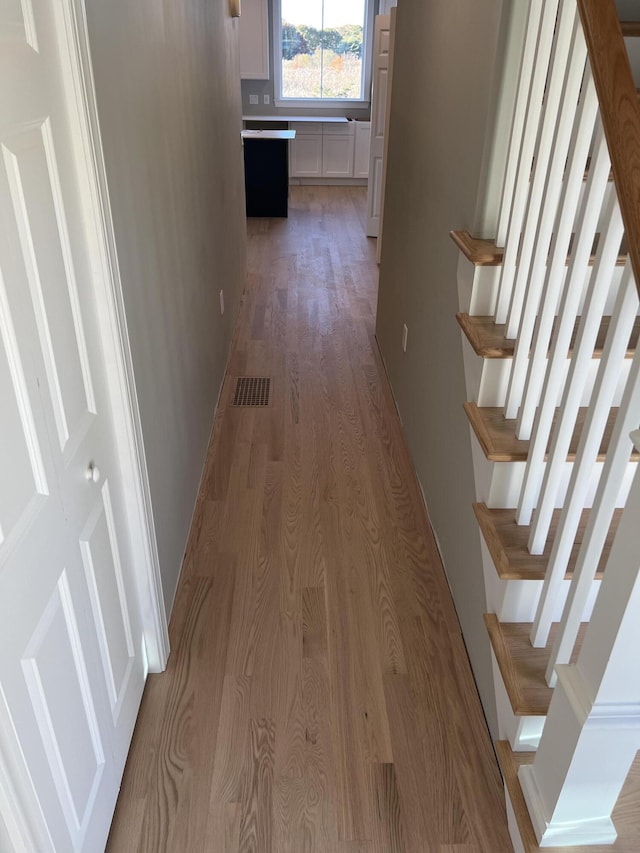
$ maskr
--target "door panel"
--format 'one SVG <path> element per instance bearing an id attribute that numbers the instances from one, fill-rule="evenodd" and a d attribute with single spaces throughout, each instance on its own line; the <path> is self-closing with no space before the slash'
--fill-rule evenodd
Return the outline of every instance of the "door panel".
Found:
<path id="1" fill-rule="evenodd" d="M 113 722 L 117 722 L 133 667 L 135 651 L 129 614 L 130 606 L 126 592 L 110 493 L 109 484 L 105 483 L 101 490 L 101 495 L 80 536 L 80 545 L 94 621 L 97 628 L 100 653 L 109 696 Z"/>
<path id="2" fill-rule="evenodd" d="M 12 731 L 20 744 L 29 785 L 23 796 L 37 799 L 54 850 L 95 851 L 104 847 L 146 675 L 145 655 L 115 431 L 112 419 L 93 275 L 94 266 L 88 245 L 76 145 L 80 133 L 67 42 L 66 0 L 44 0 L 31 6 L 28 0 L 0 0 L 0 420 L 0 681 Z"/>
<path id="3" fill-rule="evenodd" d="M 384 145 L 386 128 L 389 70 L 390 30 L 390 16 L 377 15 L 375 20 L 371 128 L 369 174 L 367 208 L 367 236 L 378 236 L 381 211 L 382 185 Z"/>
<path id="4" fill-rule="evenodd" d="M 35 31 L 35 24 L 32 5 L 30 0 L 3 0 L 3 7 L 0 22 L 0 43 L 15 43 L 24 42 L 37 51 L 37 39 Z"/>
<path id="5" fill-rule="evenodd" d="M 16 540 L 27 532 L 47 498 L 48 489 L 39 436 L 36 426 L 12 317 L 8 304 L 6 291 L 0 268 L 0 397 L 2 401 L 2 440 L 0 444 L 0 480 L 11 485 L 11 490 L 0 488 L 0 571 L 8 558 L 8 554 Z"/>
<path id="6" fill-rule="evenodd" d="M 95 414 L 95 405 L 80 311 L 76 282 L 50 122 L 46 120 L 40 127 L 29 130 L 2 144 L 2 151 L 19 239 L 19 245 L 27 276 L 44 362 L 60 449 L 68 458 L 88 429 Z M 43 274 L 46 278 L 46 289 L 43 285 Z"/>
<path id="7" fill-rule="evenodd" d="M 64 569 L 26 647 L 21 663 L 33 710 L 70 837 L 76 848 L 78 839 L 86 830 L 104 770 L 105 758 L 79 630 L 68 583 L 67 573 Z"/>

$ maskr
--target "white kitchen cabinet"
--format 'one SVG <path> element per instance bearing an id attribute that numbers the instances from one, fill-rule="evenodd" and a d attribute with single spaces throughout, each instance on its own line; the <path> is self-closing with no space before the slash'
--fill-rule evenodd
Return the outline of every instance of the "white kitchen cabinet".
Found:
<path id="1" fill-rule="evenodd" d="M 322 155 L 323 159 L 322 172 L 323 177 L 338 178 L 353 178 L 354 150 L 354 141 L 353 122 L 341 124 L 323 124 L 323 148 Z"/>
<path id="2" fill-rule="evenodd" d="M 241 79 L 250 79 L 265 80 L 269 79 L 269 45 L 268 4 L 267 0 L 242 0 L 242 14 L 238 20 Z"/>
<path id="3" fill-rule="evenodd" d="M 290 143 L 290 158 L 289 171 L 291 177 L 311 177 L 318 178 L 322 177 L 323 157 L 323 138 L 321 133 L 296 135 L 296 139 Z"/>
<path id="4" fill-rule="evenodd" d="M 296 131 L 296 137 L 290 147 L 290 178 L 312 178 L 351 179 L 364 176 L 355 174 L 355 146 L 356 122 L 291 122 L 290 127 Z"/>
<path id="5" fill-rule="evenodd" d="M 354 178 L 368 178 L 369 170 L 370 146 L 371 124 L 370 122 L 355 121 L 355 128 L 354 166 L 353 173 Z"/>

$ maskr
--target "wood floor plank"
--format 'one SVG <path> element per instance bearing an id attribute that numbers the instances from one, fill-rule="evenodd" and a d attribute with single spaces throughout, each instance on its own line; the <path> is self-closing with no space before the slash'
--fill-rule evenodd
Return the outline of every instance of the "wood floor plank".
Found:
<path id="1" fill-rule="evenodd" d="M 257 853 L 275 853 L 273 845 L 273 829 L 272 810 L 275 740 L 276 733 L 274 721 L 267 719 L 250 721 L 251 739 L 251 763 L 249 781 L 241 805 L 241 814 L 239 828 L 239 847 L 241 851 L 251 851 Z"/>
<path id="2" fill-rule="evenodd" d="M 240 833 L 241 807 L 239 803 L 221 803 L 217 809 L 211 811 L 208 816 L 205 845 L 203 849 L 209 851 L 216 851 L 216 853 L 240 853 Z"/>
<path id="3" fill-rule="evenodd" d="M 405 853 L 406 849 L 405 840 L 405 834 L 400 797 L 397 785 L 394 765 L 390 763 L 386 764 L 373 763 L 370 768 L 370 780 L 373 802 L 374 849 L 382 853 Z"/>
<path id="4" fill-rule="evenodd" d="M 302 594 L 303 620 L 303 658 L 321 658 L 326 659 L 327 649 L 327 626 L 325 596 L 324 587 L 304 588 Z"/>
<path id="5" fill-rule="evenodd" d="M 304 772 L 305 795 L 302 849 L 312 851 L 334 851 L 338 844 L 338 827 L 337 810 L 338 796 L 330 710 L 329 677 L 326 657 L 319 656 L 312 658 L 306 658 L 303 663 L 303 702 L 305 735 Z"/>
<path id="6" fill-rule="evenodd" d="M 361 188 L 292 187 L 288 220 L 253 220 L 248 223 L 248 277 L 240 319 L 221 397 L 171 624 L 172 652 L 167 673 L 149 678 L 114 822 L 108 853 L 141 851 L 175 853 L 458 853 L 510 850 L 502 787 L 447 584 L 374 336 L 377 276 L 374 244 L 364 236 L 365 196 Z M 272 400 L 264 410 L 230 405 L 237 376 L 271 376 Z"/>
<path id="7" fill-rule="evenodd" d="M 213 772 L 210 799 L 211 807 L 221 804 L 240 803 L 245 789 L 248 767 L 250 720 L 250 705 L 251 677 L 227 675 L 224 679 Z"/>

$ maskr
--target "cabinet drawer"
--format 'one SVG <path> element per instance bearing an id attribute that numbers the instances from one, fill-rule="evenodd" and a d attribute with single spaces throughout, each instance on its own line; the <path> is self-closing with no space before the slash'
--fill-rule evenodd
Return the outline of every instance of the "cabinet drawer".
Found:
<path id="1" fill-rule="evenodd" d="M 289 125 L 290 129 L 295 131 L 297 136 L 321 135 L 323 126 L 321 122 L 290 122 Z"/>
<path id="2" fill-rule="evenodd" d="M 353 135 L 353 126 L 354 122 L 348 121 L 350 122 L 327 122 L 322 125 L 322 133 L 326 136 L 348 136 Z"/>

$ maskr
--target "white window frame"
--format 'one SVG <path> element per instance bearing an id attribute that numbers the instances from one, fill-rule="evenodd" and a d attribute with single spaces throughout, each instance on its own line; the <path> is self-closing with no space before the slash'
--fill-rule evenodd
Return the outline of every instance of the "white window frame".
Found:
<path id="1" fill-rule="evenodd" d="M 362 49 L 363 69 L 362 89 L 366 97 L 359 99 L 340 99 L 308 98 L 302 99 L 286 98 L 282 96 L 282 71 L 281 48 L 282 41 L 281 24 L 281 0 L 273 0 L 273 57 L 274 79 L 274 105 L 279 108 L 302 109 L 311 109 L 315 112 L 320 112 L 324 110 L 349 109 L 364 109 L 370 106 L 372 67 L 372 49 L 374 30 L 374 0 L 365 0 L 365 8 L 366 12 L 363 33 L 363 45 Z"/>

